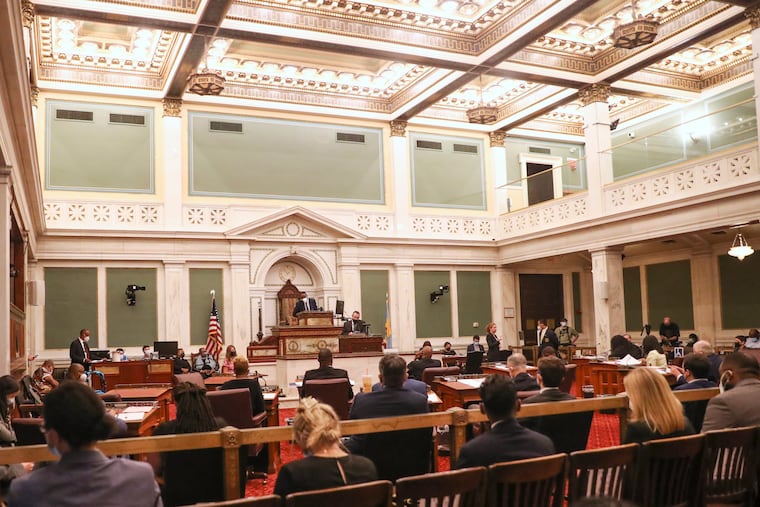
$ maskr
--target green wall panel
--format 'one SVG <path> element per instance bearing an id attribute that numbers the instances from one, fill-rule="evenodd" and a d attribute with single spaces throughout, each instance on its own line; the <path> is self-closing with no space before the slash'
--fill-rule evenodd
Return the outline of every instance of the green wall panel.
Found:
<path id="1" fill-rule="evenodd" d="M 132 107 L 113 104 L 95 104 L 48 100 L 47 104 L 46 189 L 116 192 L 152 193 L 154 189 L 153 160 L 153 109 Z M 57 118 L 65 111 L 76 111 L 92 114 L 92 121 L 87 121 Z M 145 118 L 142 125 L 111 122 L 111 114 Z"/>
<path id="2" fill-rule="evenodd" d="M 758 315 L 760 315 L 760 292 L 757 287 L 757 282 L 760 278 L 760 257 L 757 253 L 746 258 L 742 261 L 727 255 L 721 255 L 718 259 L 719 268 L 721 307 L 722 329 L 737 329 L 744 330 L 744 335 L 748 329 L 758 327 Z"/>
<path id="3" fill-rule="evenodd" d="M 195 195 L 218 195 L 242 197 L 275 198 L 369 203 L 380 204 L 384 202 L 384 185 L 381 129 L 377 129 L 266 119 L 260 118 L 191 112 L 189 116 L 190 140 L 190 194 Z M 241 125 L 242 132 L 222 132 L 211 130 L 211 121 Z M 363 136 L 364 142 L 344 142 L 338 140 L 338 133 Z"/>
<path id="4" fill-rule="evenodd" d="M 156 269 L 150 268 L 133 269 L 129 268 L 106 268 L 106 318 L 108 342 L 108 347 L 152 345 L 157 339 L 157 298 Z M 146 291 L 136 291 L 136 303 L 133 307 L 126 304 L 125 288 L 131 284 L 146 286 Z"/>
<path id="5" fill-rule="evenodd" d="M 222 335 L 226 344 L 230 341 L 224 332 L 225 328 L 225 317 L 222 306 L 224 290 L 222 269 L 211 269 L 200 268 L 189 270 L 190 304 L 190 320 L 191 344 L 200 346 L 206 344 L 208 335 L 209 319 L 211 308 L 211 298 L 210 291 L 215 289 L 217 309 L 222 329 Z M 179 339 L 177 338 L 167 337 L 167 339 Z M 192 352 L 198 352 L 195 348 Z"/>
<path id="6" fill-rule="evenodd" d="M 68 348 L 72 340 L 78 336 L 81 329 L 86 328 L 90 329 L 91 336 L 90 343 L 91 348 L 99 348 L 99 341 L 97 333 L 98 321 L 98 313 L 97 272 L 96 268 L 44 268 L 45 288 L 45 349 L 57 349 Z"/>
<path id="7" fill-rule="evenodd" d="M 644 323 L 643 321 L 642 298 L 640 272 L 640 266 L 623 268 L 624 299 L 625 309 L 625 318 L 626 330 L 631 331 L 641 329 Z"/>
<path id="8" fill-rule="evenodd" d="M 416 332 L 418 338 L 445 337 L 452 337 L 451 319 L 452 315 L 451 300 L 450 294 L 444 294 L 434 305 L 430 301 L 430 293 L 436 290 L 441 285 L 450 285 L 450 273 L 446 271 L 418 271 L 414 272 L 415 286 Z"/>
<path id="9" fill-rule="evenodd" d="M 476 334 L 484 337 L 486 333 L 485 326 L 493 320 L 491 309 L 491 297 L 490 272 L 477 272 L 459 271 L 456 273 L 457 279 L 457 294 L 458 302 L 459 336 L 471 336 Z M 473 327 L 474 322 L 479 323 L 478 327 Z"/>
<path id="10" fill-rule="evenodd" d="M 671 262 L 656 264 L 646 266 L 647 289 L 649 322 L 655 330 L 658 329 L 663 317 L 668 315 L 682 330 L 693 329 L 693 310 L 690 265 L 689 260 Z"/>
<path id="11" fill-rule="evenodd" d="M 411 132 L 410 138 L 412 182 L 412 202 L 414 206 L 478 209 L 486 209 L 484 164 L 483 159 L 483 143 L 478 139 L 445 137 Z M 417 146 L 419 142 L 440 143 L 441 149 L 430 149 Z M 455 145 L 466 146 L 475 153 L 455 151 Z"/>
<path id="12" fill-rule="evenodd" d="M 385 302 L 386 295 L 389 291 L 389 276 L 387 270 L 362 270 L 360 273 L 361 295 L 361 308 L 359 308 L 363 320 L 371 325 L 370 334 L 380 334 L 385 336 L 385 326 L 386 309 Z M 348 318 L 352 312 L 358 308 L 345 308 L 345 314 Z"/>
<path id="13" fill-rule="evenodd" d="M 575 330 L 579 332 L 583 332 L 582 321 L 582 304 L 581 291 L 580 272 L 573 272 L 572 276 L 573 311 L 572 324 Z"/>

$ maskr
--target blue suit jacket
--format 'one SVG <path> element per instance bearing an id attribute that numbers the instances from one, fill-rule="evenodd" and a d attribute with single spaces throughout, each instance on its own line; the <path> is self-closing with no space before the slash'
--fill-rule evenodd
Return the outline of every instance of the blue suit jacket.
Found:
<path id="1" fill-rule="evenodd" d="M 421 381 L 410 378 L 405 381 L 403 388 L 419 393 L 427 397 L 427 384 Z M 371 387 L 373 392 L 379 391 L 384 389 L 381 383 L 377 382 Z"/>
<path id="2" fill-rule="evenodd" d="M 706 388 L 712 388 L 717 387 L 716 383 L 706 379 L 698 379 L 694 381 L 682 383 L 676 386 L 673 390 L 688 390 Z"/>
<path id="3" fill-rule="evenodd" d="M 473 439 L 462 447 L 456 468 L 462 468 L 480 466 L 488 466 L 495 463 L 513 461 L 550 455 L 555 452 L 555 447 L 551 440 L 546 436 L 523 427 L 514 419 L 508 419 L 499 423 L 489 431 Z"/>

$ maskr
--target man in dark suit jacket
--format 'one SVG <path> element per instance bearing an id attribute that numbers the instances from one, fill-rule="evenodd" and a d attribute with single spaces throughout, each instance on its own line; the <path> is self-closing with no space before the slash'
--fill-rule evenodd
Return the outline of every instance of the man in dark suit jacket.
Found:
<path id="1" fill-rule="evenodd" d="M 377 469 L 379 479 L 394 481 L 401 477 L 423 474 L 430 471 L 432 444 L 431 428 L 418 429 L 353 436 L 345 444 L 351 453 L 364 455 L 373 461 Z M 351 419 L 360 419 L 428 413 L 427 397 L 403 387 L 406 376 L 406 361 L 396 354 L 388 354 L 381 359 L 379 366 L 380 373 L 379 378 L 385 389 L 374 392 L 358 394 L 349 413 Z"/>
<path id="2" fill-rule="evenodd" d="M 342 335 L 357 334 L 361 334 L 365 333 L 365 322 L 360 319 L 360 315 L 359 311 L 353 311 L 351 319 L 346 321 L 343 326 Z"/>
<path id="3" fill-rule="evenodd" d="M 721 429 L 760 425 L 760 406 L 757 402 L 760 397 L 760 366 L 755 358 L 740 352 L 735 352 L 725 357 L 721 365 L 721 376 L 726 388 L 725 392 L 709 400 L 702 428 L 702 432 Z"/>
<path id="4" fill-rule="evenodd" d="M 310 380 L 316 380 L 342 378 L 349 379 L 348 393 L 351 400 L 354 397 L 353 390 L 350 384 L 350 380 L 346 370 L 332 367 L 333 359 L 332 352 L 328 349 L 324 348 L 319 350 L 318 355 L 319 368 L 306 371 L 303 378 L 303 386 Z"/>
<path id="5" fill-rule="evenodd" d="M 511 379 L 503 375 L 491 375 L 484 380 L 480 387 L 481 409 L 488 417 L 491 424 L 491 429 L 462 446 L 456 468 L 480 466 L 488 466 L 492 464 L 539 457 L 554 454 L 555 448 L 550 438 L 521 426 L 515 418 L 520 406 L 515 387 Z"/>
<path id="6" fill-rule="evenodd" d="M 467 353 L 476 352 L 485 352 L 484 347 L 479 342 L 480 339 L 478 335 L 474 335 L 476 336 L 473 336 L 473 341 L 467 348 Z"/>
<path id="7" fill-rule="evenodd" d="M 527 373 L 527 359 L 522 353 L 512 353 L 507 360 L 507 365 L 510 370 L 511 376 L 517 391 L 530 391 L 539 390 L 540 388 L 536 380 Z"/>
<path id="8" fill-rule="evenodd" d="M 295 304 L 292 315 L 296 317 L 298 313 L 305 311 L 318 311 L 319 309 L 317 303 L 315 299 L 311 297 L 307 297 L 307 293 L 302 291 L 300 295 L 301 299 Z"/>
<path id="9" fill-rule="evenodd" d="M 90 349 L 88 343 L 90 337 L 90 333 L 89 329 L 81 329 L 79 335 L 79 337 L 73 340 L 70 345 L 70 355 L 71 363 L 77 363 L 82 365 L 87 372 L 90 368 L 91 361 L 90 356 Z"/>
<path id="10" fill-rule="evenodd" d="M 698 340 L 693 346 L 693 353 L 704 355 L 708 359 L 710 366 L 709 372 L 705 378 L 709 380 L 718 383 L 720 376 L 720 367 L 722 360 L 721 356 L 715 353 L 713 346 L 710 342 L 703 340 Z"/>
<path id="11" fill-rule="evenodd" d="M 419 393 L 427 397 L 427 386 L 424 382 L 409 378 L 407 378 L 403 385 L 404 389 Z M 371 391 L 375 392 L 385 389 L 381 382 L 373 384 Z"/>
<path id="12" fill-rule="evenodd" d="M 241 356 L 234 357 L 233 365 L 235 378 L 223 384 L 219 389 L 223 390 L 238 389 L 245 388 L 249 390 L 251 400 L 252 416 L 255 416 L 265 411 L 266 409 L 260 384 L 258 378 L 249 378 L 249 362 L 245 357 Z"/>
<path id="13" fill-rule="evenodd" d="M 549 346 L 553 347 L 555 351 L 559 351 L 559 340 L 555 332 L 548 327 L 545 319 L 538 319 L 537 338 L 537 342 L 539 346 L 539 352 Z"/>
<path id="14" fill-rule="evenodd" d="M 421 351 L 421 358 L 410 362 L 408 366 L 408 373 L 409 377 L 418 380 L 422 380 L 423 372 L 425 368 L 441 367 L 441 360 L 432 359 L 433 350 L 431 346 L 424 346 Z"/>
<path id="15" fill-rule="evenodd" d="M 523 400 L 523 404 L 573 400 L 576 398 L 567 393 L 560 391 L 559 387 L 566 373 L 566 368 L 562 360 L 554 356 L 550 357 L 543 357 L 538 362 L 538 368 L 537 379 L 540 389 L 540 393 Z"/>
<path id="16" fill-rule="evenodd" d="M 677 376 L 677 380 L 673 390 L 687 390 L 718 387 L 716 383 L 707 379 L 711 367 L 709 359 L 701 354 L 691 353 L 684 356 L 683 369 L 683 374 Z M 698 400 L 689 402 L 683 402 L 684 413 L 690 421 L 696 432 L 701 431 L 708 401 L 709 400 Z M 671 367 L 671 372 L 677 374 L 677 367 Z"/>

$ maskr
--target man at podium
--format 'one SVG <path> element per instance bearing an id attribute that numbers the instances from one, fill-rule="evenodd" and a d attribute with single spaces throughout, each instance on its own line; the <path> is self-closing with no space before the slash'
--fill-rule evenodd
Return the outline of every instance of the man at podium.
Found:
<path id="1" fill-rule="evenodd" d="M 344 323 L 342 333 L 342 335 L 362 334 L 366 334 L 366 325 L 364 321 L 360 319 L 360 312 L 355 310 L 352 314 L 352 318 Z"/>
<path id="2" fill-rule="evenodd" d="M 306 291 L 301 291 L 300 298 L 296 303 L 293 310 L 293 317 L 296 317 L 298 313 L 305 311 L 319 311 L 316 300 L 312 297 L 308 297 Z"/>

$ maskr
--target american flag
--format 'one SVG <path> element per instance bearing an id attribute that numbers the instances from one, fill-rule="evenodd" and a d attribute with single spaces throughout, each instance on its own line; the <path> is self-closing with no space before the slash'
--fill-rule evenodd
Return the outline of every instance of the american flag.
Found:
<path id="1" fill-rule="evenodd" d="M 207 343 L 205 348 L 208 352 L 217 362 L 223 348 L 223 341 L 221 327 L 216 306 L 215 297 L 212 300 L 212 308 L 210 314 Z"/>

